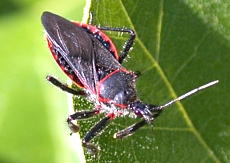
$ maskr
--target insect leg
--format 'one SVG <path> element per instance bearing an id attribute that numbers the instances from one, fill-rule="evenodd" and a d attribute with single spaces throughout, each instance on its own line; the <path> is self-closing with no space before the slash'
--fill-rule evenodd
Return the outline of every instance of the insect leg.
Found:
<path id="1" fill-rule="evenodd" d="M 80 127 L 71 121 L 76 120 L 86 119 L 98 114 L 99 113 L 98 110 L 94 109 L 96 110 L 94 110 L 80 111 L 75 113 L 71 115 L 67 118 L 68 127 L 69 127 L 72 133 L 75 133 L 79 131 L 80 129 Z"/>
<path id="2" fill-rule="evenodd" d="M 77 90 L 79 91 L 73 89 L 62 83 L 58 80 L 55 78 L 51 76 L 48 76 L 46 77 L 47 81 L 48 81 L 54 85 L 58 87 L 62 90 L 66 92 L 70 93 L 74 95 L 77 95 L 86 96 L 85 92 L 81 90 Z"/>
<path id="3" fill-rule="evenodd" d="M 120 138 L 120 139 L 124 137 L 129 136 L 133 134 L 140 128 L 145 125 L 145 124 L 150 123 L 157 117 L 162 113 L 162 109 L 153 105 L 150 105 L 149 111 L 153 114 L 151 118 L 144 119 L 141 121 L 126 128 L 114 134 L 114 138 Z M 144 118 L 144 115 L 143 116 Z"/>
<path id="4" fill-rule="evenodd" d="M 96 146 L 88 142 L 91 140 L 96 136 L 108 125 L 109 121 L 113 119 L 114 115 L 115 114 L 109 114 L 102 119 L 94 126 L 90 129 L 90 130 L 82 140 L 82 143 L 85 148 L 86 148 L 88 153 L 93 154 L 97 153 L 98 149 Z"/>
<path id="5" fill-rule="evenodd" d="M 129 33 L 130 35 L 126 42 L 125 43 L 123 47 L 123 51 L 122 49 L 120 56 L 119 57 L 119 61 L 121 64 L 126 57 L 133 44 L 135 37 L 136 36 L 134 31 L 130 29 L 121 28 L 105 27 L 99 27 L 97 26 L 98 29 L 102 30 L 113 31 L 118 32 L 122 32 Z"/>
<path id="6" fill-rule="evenodd" d="M 133 134 L 135 134 L 133 133 L 137 131 L 135 130 L 137 130 L 141 127 L 145 125 L 147 122 L 147 121 L 143 119 L 143 120 L 126 128 L 114 134 L 114 138 L 120 138 L 120 139 L 124 137 L 129 136 Z"/>

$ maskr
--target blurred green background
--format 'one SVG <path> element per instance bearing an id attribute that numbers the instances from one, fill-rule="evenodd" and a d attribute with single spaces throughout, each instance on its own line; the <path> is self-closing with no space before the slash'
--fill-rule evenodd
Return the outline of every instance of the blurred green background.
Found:
<path id="1" fill-rule="evenodd" d="M 82 148 L 73 147 L 70 142 L 69 131 L 65 123 L 68 112 L 67 107 L 66 94 L 51 86 L 45 79 L 46 75 L 51 74 L 55 75 L 65 83 L 66 77 L 55 64 L 48 50 L 45 40 L 42 26 L 40 22 L 40 17 L 43 11 L 50 11 L 66 17 L 71 20 L 81 21 L 83 13 L 83 8 L 85 4 L 85 0 L 69 0 L 65 1 L 57 0 L 4 0 L 0 2 L 0 53 L 1 57 L 0 86 L 0 163 L 34 163 L 49 162 L 64 163 L 79 162 L 80 160 L 78 155 L 82 153 Z"/>

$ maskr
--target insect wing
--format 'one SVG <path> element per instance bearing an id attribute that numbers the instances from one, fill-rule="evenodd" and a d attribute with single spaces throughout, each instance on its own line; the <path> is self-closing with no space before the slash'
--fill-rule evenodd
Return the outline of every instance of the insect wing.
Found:
<path id="1" fill-rule="evenodd" d="M 41 19 L 49 42 L 51 45 L 52 49 L 51 49 L 53 53 L 60 53 L 61 55 L 71 68 L 77 76 L 86 89 L 93 91 L 95 90 L 94 72 L 93 71 L 94 66 L 93 62 L 95 62 L 94 57 L 94 52 L 92 40 L 90 35 L 82 28 L 77 26 L 71 22 L 57 15 L 48 12 L 44 12 Z"/>
<path id="2" fill-rule="evenodd" d="M 95 93 L 96 84 L 99 80 L 97 70 L 102 69 L 108 71 L 113 71 L 117 69 L 122 67 L 118 61 L 114 57 L 103 45 L 95 36 L 92 31 L 88 31 L 81 27 L 66 19 L 52 13 L 44 12 L 42 16 L 42 23 L 45 29 L 48 41 L 50 43 L 52 53 L 60 53 L 61 55 L 71 68 L 77 76 L 80 81 L 76 83 L 82 83 L 84 88 L 91 91 L 91 93 Z"/>

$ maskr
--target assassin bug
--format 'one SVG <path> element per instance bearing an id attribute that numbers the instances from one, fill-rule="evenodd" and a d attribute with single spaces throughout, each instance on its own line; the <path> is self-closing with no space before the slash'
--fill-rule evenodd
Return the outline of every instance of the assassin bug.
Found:
<path id="1" fill-rule="evenodd" d="M 161 114 L 163 108 L 168 106 L 179 100 L 191 95 L 200 90 L 218 83 L 218 80 L 209 83 L 195 89 L 161 106 L 150 105 L 140 101 L 136 96 L 135 82 L 137 75 L 133 72 L 126 70 L 121 64 L 126 57 L 132 45 L 135 38 L 135 34 L 133 30 L 121 28 L 96 27 L 91 25 L 73 22 L 49 12 L 44 12 L 42 15 L 41 20 L 44 27 L 46 36 L 50 50 L 56 62 L 63 71 L 78 87 L 82 88 L 82 90 L 78 91 L 68 87 L 60 82 L 52 76 L 47 76 L 47 80 L 61 89 L 74 95 L 80 96 L 84 96 L 94 103 L 94 108 L 91 110 L 83 111 L 79 111 L 67 118 L 68 125 L 72 133 L 78 132 L 81 128 L 74 124 L 72 120 L 77 120 L 86 119 L 102 113 L 106 115 L 93 127 L 90 130 L 82 140 L 82 145 L 91 153 L 95 154 L 98 150 L 96 146 L 90 143 L 93 138 L 108 125 L 109 122 L 116 117 L 125 115 L 132 114 L 141 119 L 141 121 L 126 128 L 125 129 L 114 134 L 114 138 L 122 138 L 133 134 L 137 130 L 146 124 L 151 123 Z M 112 42 L 101 30 L 129 33 L 129 37 L 125 43 L 122 51 L 119 56 L 114 45 Z"/>

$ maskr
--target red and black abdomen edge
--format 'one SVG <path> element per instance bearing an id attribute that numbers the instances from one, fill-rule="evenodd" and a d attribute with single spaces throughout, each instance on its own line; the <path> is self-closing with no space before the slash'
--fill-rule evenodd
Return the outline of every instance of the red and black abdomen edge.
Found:
<path id="1" fill-rule="evenodd" d="M 82 88 L 84 88 L 84 86 L 77 76 L 69 65 L 60 53 L 61 52 L 59 52 L 54 48 L 53 48 L 51 43 L 48 38 L 47 40 L 48 44 L 48 46 L 51 52 L 54 59 L 63 72 L 79 87 Z"/>
<path id="2" fill-rule="evenodd" d="M 106 49 L 112 54 L 117 61 L 119 61 L 119 58 L 116 48 L 113 43 L 111 39 L 100 30 L 96 27 L 91 25 L 78 22 L 72 22 L 75 24 L 78 26 L 79 26 L 86 30 L 87 32 L 92 34 Z"/>

